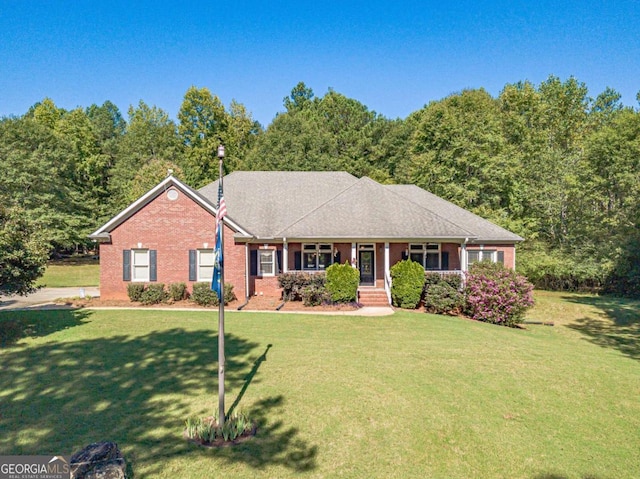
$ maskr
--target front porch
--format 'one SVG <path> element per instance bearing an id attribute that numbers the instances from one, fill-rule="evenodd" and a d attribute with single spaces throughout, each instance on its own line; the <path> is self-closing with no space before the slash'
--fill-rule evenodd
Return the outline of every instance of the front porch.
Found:
<path id="1" fill-rule="evenodd" d="M 463 274 L 466 268 L 466 252 L 464 243 L 445 242 L 402 243 L 382 242 L 346 242 L 318 243 L 285 241 L 281 244 L 274 245 L 267 244 L 250 246 L 253 254 L 250 287 L 254 294 L 260 294 L 262 282 L 266 291 L 280 273 L 297 272 L 311 273 L 324 271 L 330 264 L 348 262 L 360 272 L 360 288 L 367 297 L 376 296 L 375 300 L 379 303 L 380 291 L 386 296 L 386 305 L 391 304 L 391 283 L 390 270 L 393 265 L 403 260 L 410 259 L 423 265 L 426 271 L 435 272 L 442 275 L 451 274 Z M 375 295 L 368 290 L 376 291 Z"/>

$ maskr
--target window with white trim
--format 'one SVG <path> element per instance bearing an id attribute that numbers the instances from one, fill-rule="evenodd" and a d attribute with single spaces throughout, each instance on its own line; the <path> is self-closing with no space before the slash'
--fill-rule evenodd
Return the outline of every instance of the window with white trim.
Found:
<path id="1" fill-rule="evenodd" d="M 427 270 L 437 270 L 441 269 L 441 248 L 439 243 L 413 243 L 409 245 L 409 258 L 414 261 L 422 265 Z"/>
<path id="2" fill-rule="evenodd" d="M 498 258 L 497 251 L 495 250 L 486 250 L 467 250 L 467 262 L 470 267 L 474 262 L 486 261 L 497 262 Z"/>
<path id="3" fill-rule="evenodd" d="M 198 249 L 197 252 L 197 281 L 211 281 L 213 276 L 214 263 L 215 259 L 215 254 L 213 249 Z"/>
<path id="4" fill-rule="evenodd" d="M 150 268 L 149 249 L 132 249 L 131 259 L 132 277 L 132 281 L 137 282 L 148 282 L 150 279 Z"/>
<path id="5" fill-rule="evenodd" d="M 265 250 L 257 250 L 257 272 L 259 276 L 274 276 L 276 268 L 276 251 L 272 249 Z"/>
<path id="6" fill-rule="evenodd" d="M 324 270 L 333 263 L 333 244 L 313 243 L 302 244 L 302 262 L 303 270 Z"/>

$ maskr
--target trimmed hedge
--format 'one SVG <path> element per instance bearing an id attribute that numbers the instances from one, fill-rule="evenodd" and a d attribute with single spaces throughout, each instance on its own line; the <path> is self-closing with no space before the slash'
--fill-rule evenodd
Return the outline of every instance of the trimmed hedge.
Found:
<path id="1" fill-rule="evenodd" d="M 419 303 L 422 295 L 425 281 L 425 274 L 423 266 L 416 262 L 409 260 L 402 260 L 391 267 L 390 272 L 392 280 L 391 296 L 394 305 L 404 308 L 415 309 Z"/>
<path id="2" fill-rule="evenodd" d="M 207 282 L 199 282 L 193 284 L 191 296 L 191 300 L 197 304 L 203 306 L 216 306 L 220 305 L 217 293 L 211 289 L 211 283 Z M 234 286 L 229 283 L 224 283 L 224 299 L 226 304 L 236 299 L 235 293 L 233 292 Z"/>
<path id="3" fill-rule="evenodd" d="M 360 279 L 358 270 L 354 268 L 348 263 L 341 264 L 335 263 L 326 269 L 326 289 L 330 297 L 331 301 L 344 303 L 349 302 L 353 302 L 357 300 L 357 291 Z"/>
<path id="4" fill-rule="evenodd" d="M 314 286 L 317 289 L 325 290 L 326 278 L 325 273 L 312 273 L 289 272 L 278 275 L 278 281 L 279 285 L 283 290 L 283 298 L 288 301 L 303 300 L 303 291 L 310 286 Z"/>
<path id="5" fill-rule="evenodd" d="M 167 301 L 168 295 L 164 288 L 164 283 L 151 283 L 146 286 L 140 297 L 140 302 L 145 305 L 157 304 Z"/>
<path id="6" fill-rule="evenodd" d="M 145 289 L 145 285 L 141 283 L 129 283 L 127 286 L 127 293 L 130 301 L 135 302 L 141 302 L 142 295 Z"/>
<path id="7" fill-rule="evenodd" d="M 182 282 L 178 283 L 173 283 L 169 284 L 168 289 L 168 295 L 171 300 L 176 301 L 180 301 L 186 299 L 187 295 L 187 287 L 185 283 Z"/>
<path id="8" fill-rule="evenodd" d="M 424 304 L 426 312 L 437 314 L 458 314 L 462 309 L 465 303 L 465 298 L 461 291 L 453 287 L 447 281 L 442 281 L 436 284 L 433 284 L 429 287 L 424 299 Z"/>

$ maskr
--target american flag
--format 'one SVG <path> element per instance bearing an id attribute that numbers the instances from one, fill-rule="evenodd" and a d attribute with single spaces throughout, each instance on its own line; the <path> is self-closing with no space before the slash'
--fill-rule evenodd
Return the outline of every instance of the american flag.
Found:
<path id="1" fill-rule="evenodd" d="M 225 202 L 224 197 L 221 197 L 219 201 L 218 211 L 217 214 L 216 219 L 217 217 L 217 223 L 220 223 L 226 215 L 227 211 Z"/>

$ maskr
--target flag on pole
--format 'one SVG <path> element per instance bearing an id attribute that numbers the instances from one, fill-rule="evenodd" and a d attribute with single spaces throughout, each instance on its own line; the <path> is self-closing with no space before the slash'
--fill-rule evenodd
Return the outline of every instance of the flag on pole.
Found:
<path id="1" fill-rule="evenodd" d="M 223 225 L 223 220 L 226 215 L 226 207 L 223 195 L 222 186 L 220 184 L 218 195 L 219 202 L 216 217 L 216 235 L 214 253 L 214 267 L 212 279 L 211 289 L 216 292 L 220 301 L 222 302 L 224 293 L 221 282 L 223 263 L 223 249 L 222 245 Z"/>

